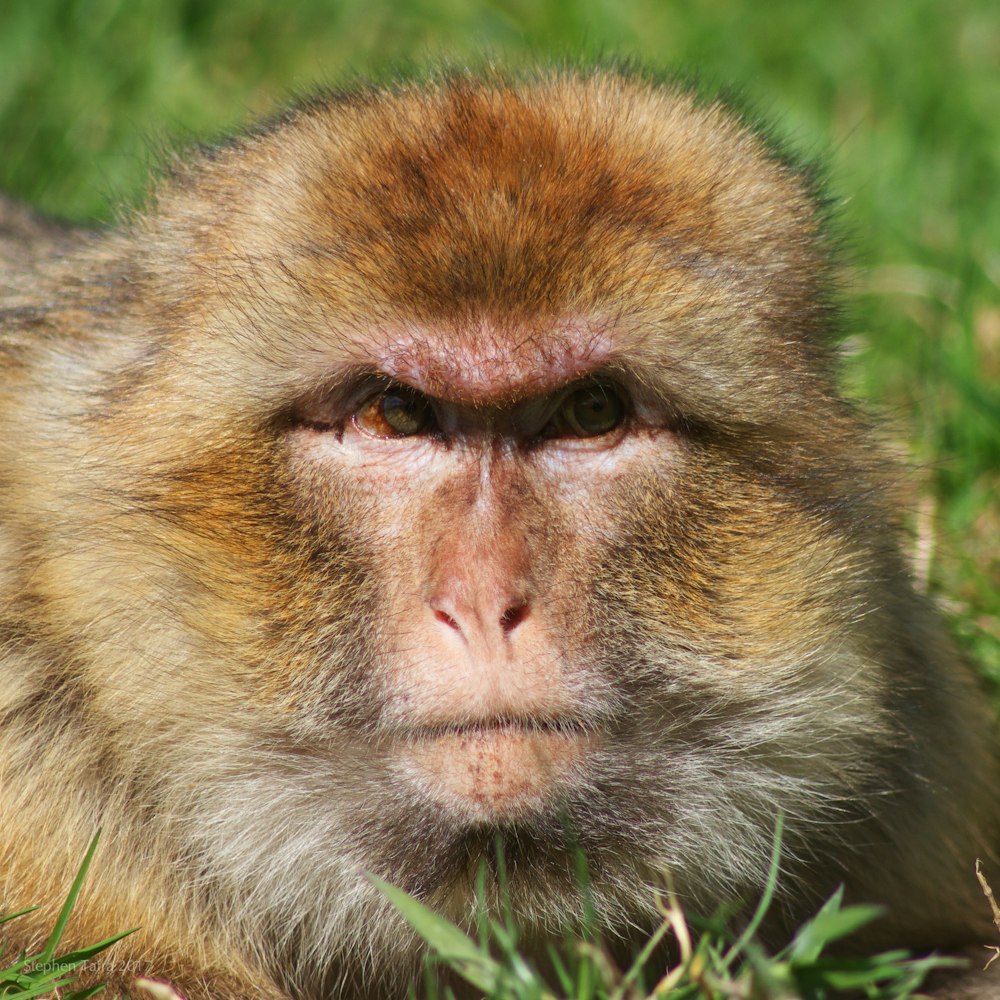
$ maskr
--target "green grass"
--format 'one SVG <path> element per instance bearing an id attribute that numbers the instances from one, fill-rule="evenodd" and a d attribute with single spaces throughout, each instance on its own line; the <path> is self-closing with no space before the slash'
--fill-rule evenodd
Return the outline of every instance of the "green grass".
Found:
<path id="1" fill-rule="evenodd" d="M 31 908 L 7 914 L 0 912 L 0 997 L 4 1000 L 32 1000 L 36 998 L 55 996 L 61 1000 L 87 1000 L 104 990 L 100 984 L 77 990 L 72 988 L 76 981 L 76 974 L 97 956 L 134 931 L 120 932 L 93 945 L 69 952 L 59 952 L 58 948 L 99 841 L 99 832 L 92 840 L 53 927 L 41 951 L 35 954 L 25 953 L 9 955 L 3 937 L 4 926 L 32 912 Z"/>
<path id="2" fill-rule="evenodd" d="M 516 64 L 539 59 L 626 57 L 660 69 L 696 74 L 708 85 L 736 88 L 795 150 L 826 163 L 852 272 L 846 384 L 882 412 L 918 470 L 912 504 L 918 572 L 950 612 L 964 647 L 994 680 L 1000 680 L 1000 115 L 1000 6 L 993 0 L 769 0 L 768 4 L 722 0 L 500 0 L 472 4 L 463 0 L 241 0 L 4 0 L 0 13 L 0 187 L 76 219 L 110 219 L 121 200 L 138 197 L 166 148 L 214 136 L 319 83 L 344 83 L 361 76 L 378 79 L 437 59 L 477 63 L 486 56 Z"/>
<path id="3" fill-rule="evenodd" d="M 432 1000 L 454 1000 L 454 991 L 438 985 L 437 969 L 446 967 L 477 989 L 486 1000 L 760 1000 L 848 1000 L 862 996 L 872 1000 L 904 1000 L 913 996 L 932 970 L 960 967 L 962 962 L 935 957 L 915 958 L 900 950 L 859 958 L 828 955 L 826 949 L 842 938 L 865 928 L 873 919 L 873 907 L 843 906 L 839 891 L 797 932 L 790 943 L 776 954 L 768 954 L 752 936 L 735 938 L 719 918 L 693 928 L 675 896 L 667 894 L 659 901 L 663 922 L 629 968 L 618 968 L 599 936 L 584 937 L 551 946 L 547 974 L 527 962 L 518 950 L 517 928 L 497 920 L 482 919 L 478 941 L 391 885 L 382 888 L 430 947 L 423 988 Z M 656 949 L 668 936 L 678 953 L 675 963 L 665 968 L 656 961 Z"/>
<path id="4" fill-rule="evenodd" d="M 447 968 L 488 1000 L 790 1000 L 829 1000 L 866 997 L 870 1000 L 906 1000 L 918 990 L 931 970 L 961 967 L 963 962 L 940 957 L 914 958 L 902 950 L 860 958 L 829 954 L 830 946 L 858 933 L 881 915 L 878 906 L 844 906 L 842 890 L 838 890 L 778 953 L 768 953 L 755 936 L 775 896 L 780 864 L 782 818 L 777 823 L 768 883 L 749 921 L 737 936 L 722 913 L 693 927 L 674 892 L 666 885 L 656 899 L 662 922 L 627 968 L 618 968 L 595 925 L 593 911 L 582 935 L 550 947 L 546 972 L 525 960 L 519 948 L 518 928 L 505 903 L 501 914 L 489 915 L 481 902 L 475 939 L 398 888 L 376 878 L 371 879 L 428 945 L 424 989 L 429 1000 L 455 1000 L 452 987 L 440 984 L 439 969 Z M 506 900 L 503 847 L 497 840 L 497 860 L 502 899 Z M 478 899 L 485 899 L 485 867 L 480 868 Z M 664 968 L 662 947 L 667 940 L 673 955 Z M 585 870 L 581 860 L 582 896 L 588 898 Z"/>
<path id="5" fill-rule="evenodd" d="M 829 946 L 860 931 L 881 915 L 878 906 L 845 906 L 839 889 L 778 953 L 769 954 L 755 937 L 776 894 L 780 866 L 783 817 L 777 819 L 768 882 L 751 918 L 737 935 L 730 930 L 724 913 L 702 922 L 696 932 L 668 884 L 656 899 L 663 920 L 627 968 L 618 968 L 596 926 L 596 915 L 590 903 L 584 858 L 578 859 L 586 924 L 581 935 L 550 946 L 546 972 L 527 961 L 519 950 L 519 930 L 509 907 L 503 845 L 498 837 L 496 863 L 501 885 L 501 913 L 489 914 L 485 905 L 486 864 L 480 866 L 476 897 L 480 900 L 477 936 L 472 937 L 400 889 L 371 875 L 372 881 L 428 945 L 422 994 L 430 1000 L 455 1000 L 453 987 L 441 984 L 440 970 L 446 968 L 488 1000 L 822 1000 L 864 996 L 871 1000 L 908 1000 L 933 970 L 961 968 L 963 961 L 933 956 L 916 959 L 903 950 L 859 958 L 828 955 Z M 54 996 L 60 1000 L 88 1000 L 106 989 L 101 983 L 75 989 L 80 970 L 133 931 L 123 931 L 83 949 L 59 953 L 59 945 L 99 842 L 99 832 L 93 839 L 41 952 L 9 955 L 3 937 L 4 926 L 32 912 L 31 908 L 7 914 L 0 912 L 0 1000 L 30 1000 Z M 147 996 L 183 1000 L 170 984 L 143 979 L 136 984 Z M 663 946 L 669 940 L 673 957 L 664 967 Z"/>

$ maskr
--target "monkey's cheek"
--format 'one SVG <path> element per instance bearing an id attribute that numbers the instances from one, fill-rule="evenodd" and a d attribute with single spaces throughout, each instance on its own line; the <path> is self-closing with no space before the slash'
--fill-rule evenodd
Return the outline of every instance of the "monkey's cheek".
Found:
<path id="1" fill-rule="evenodd" d="M 553 808 L 562 793 L 579 780 L 588 750 L 592 748 L 594 736 L 551 732 L 505 731 L 499 729 L 441 735 L 420 739 L 409 748 L 403 768 L 407 776 L 437 805 L 474 821 L 496 821 Z"/>

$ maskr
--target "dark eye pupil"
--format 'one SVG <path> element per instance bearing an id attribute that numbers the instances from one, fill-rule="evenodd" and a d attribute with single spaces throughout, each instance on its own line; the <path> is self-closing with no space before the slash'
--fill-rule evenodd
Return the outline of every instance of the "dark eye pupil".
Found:
<path id="1" fill-rule="evenodd" d="M 429 411 L 427 402 L 415 395 L 396 393 L 387 393 L 381 397 L 381 409 L 384 420 L 399 435 L 410 435 L 418 433 L 424 429 L 428 423 Z"/>
<path id="2" fill-rule="evenodd" d="M 595 385 L 582 388 L 573 393 L 568 401 L 566 417 L 571 428 L 578 434 L 586 436 L 596 436 L 610 432 L 620 424 L 624 416 L 624 406 L 618 393 L 610 386 Z"/>

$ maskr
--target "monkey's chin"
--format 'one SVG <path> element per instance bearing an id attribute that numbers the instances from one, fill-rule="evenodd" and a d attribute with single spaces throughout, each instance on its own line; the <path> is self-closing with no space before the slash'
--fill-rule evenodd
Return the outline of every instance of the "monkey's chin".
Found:
<path id="1" fill-rule="evenodd" d="M 521 728 L 496 727 L 467 729 L 424 736 L 410 744 L 406 769 L 409 776 L 434 803 L 473 822 L 489 822 L 516 818 L 530 813 L 551 810 L 568 788 L 578 780 L 587 753 L 595 738 L 585 733 Z"/>

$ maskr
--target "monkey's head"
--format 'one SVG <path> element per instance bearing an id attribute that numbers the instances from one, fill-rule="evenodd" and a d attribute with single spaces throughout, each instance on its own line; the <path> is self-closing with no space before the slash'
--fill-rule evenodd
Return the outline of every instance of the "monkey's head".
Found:
<path id="1" fill-rule="evenodd" d="M 810 901 L 837 885 L 879 796 L 889 795 L 908 738 L 894 694 L 920 631 L 901 627 L 910 606 L 864 429 L 833 387 L 824 241 L 810 184 L 724 108 L 639 80 L 601 73 L 542 77 L 519 85 L 467 79 L 317 100 L 178 169 L 130 228 L 95 248 L 73 342 L 54 352 L 46 377 L 64 391 L 28 433 L 47 443 L 43 538 L 30 585 L 40 603 L 58 603 L 59 631 L 86 681 L 88 718 L 133 791 L 130 809 L 172 849 L 181 889 L 234 926 L 328 955 L 375 931 L 363 917 L 383 905 L 362 874 L 371 870 L 458 916 L 471 912 L 476 871 L 502 834 L 516 909 L 529 926 L 557 926 L 576 906 L 575 850 L 586 856 L 599 913 L 620 929 L 654 912 L 651 888 L 668 871 L 685 899 L 706 908 L 763 884 L 777 812 L 787 814 L 787 852 Z"/>

